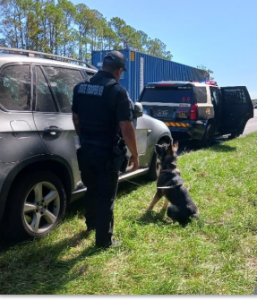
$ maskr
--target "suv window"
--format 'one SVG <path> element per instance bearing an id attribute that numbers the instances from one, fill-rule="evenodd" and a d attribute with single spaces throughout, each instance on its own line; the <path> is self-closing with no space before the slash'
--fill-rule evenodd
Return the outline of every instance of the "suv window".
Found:
<path id="1" fill-rule="evenodd" d="M 91 72 L 86 71 L 83 71 L 87 81 L 88 81 L 96 74 Z"/>
<path id="2" fill-rule="evenodd" d="M 207 103 L 207 92 L 206 87 L 195 87 L 194 90 L 195 91 L 195 95 L 196 103 Z"/>
<path id="3" fill-rule="evenodd" d="M 247 100 L 246 95 L 244 90 L 240 88 L 236 88 L 237 87 L 233 88 L 228 88 L 230 89 L 223 88 L 222 90 L 224 102 L 227 104 L 240 104 L 247 103 Z"/>
<path id="4" fill-rule="evenodd" d="M 69 69 L 70 68 L 52 67 L 44 66 L 43 68 L 46 73 L 50 83 L 52 89 L 57 101 L 59 107 L 61 112 L 66 113 L 71 113 L 71 108 L 73 93 L 74 86 L 79 83 L 83 81 L 83 77 L 80 70 Z"/>
<path id="5" fill-rule="evenodd" d="M 44 112 L 57 112 L 54 102 L 50 89 L 42 71 L 38 65 L 36 68 L 36 106 L 35 110 L 37 111 Z"/>
<path id="6" fill-rule="evenodd" d="M 144 92 L 142 94 L 140 101 L 143 102 L 150 102 L 155 103 L 153 102 L 170 103 L 193 103 L 193 91 L 192 87 L 171 87 L 173 86 L 165 87 L 161 86 L 155 87 L 150 86 L 145 88 Z"/>
<path id="7" fill-rule="evenodd" d="M 4 108 L 8 110 L 23 111 L 30 111 L 31 88 L 31 84 L 30 65 L 12 65 L 5 67 L 0 76 L 0 103 Z"/>

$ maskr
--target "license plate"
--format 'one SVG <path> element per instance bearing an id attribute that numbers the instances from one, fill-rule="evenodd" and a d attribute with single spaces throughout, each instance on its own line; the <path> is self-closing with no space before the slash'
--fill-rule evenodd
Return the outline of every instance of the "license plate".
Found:
<path id="1" fill-rule="evenodd" d="M 158 118 L 159 117 L 167 117 L 169 115 L 169 111 L 167 110 L 158 110 L 156 114 Z"/>
<path id="2" fill-rule="evenodd" d="M 181 118 L 186 119 L 188 115 L 184 113 L 179 113 L 178 116 L 178 118 Z"/>

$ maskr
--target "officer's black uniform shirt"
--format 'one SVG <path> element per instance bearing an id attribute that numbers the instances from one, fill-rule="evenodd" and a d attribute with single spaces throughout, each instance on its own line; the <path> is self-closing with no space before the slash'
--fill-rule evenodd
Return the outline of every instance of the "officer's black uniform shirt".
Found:
<path id="1" fill-rule="evenodd" d="M 83 82 L 75 86 L 73 96 L 72 111 L 79 116 L 80 132 L 80 137 L 89 144 L 94 144 L 96 142 L 105 145 L 113 145 L 114 138 L 119 131 L 119 121 L 133 121 L 133 103 L 129 98 L 128 93 L 125 88 L 121 86 L 109 72 L 100 71 L 91 78 L 90 82 Z"/>

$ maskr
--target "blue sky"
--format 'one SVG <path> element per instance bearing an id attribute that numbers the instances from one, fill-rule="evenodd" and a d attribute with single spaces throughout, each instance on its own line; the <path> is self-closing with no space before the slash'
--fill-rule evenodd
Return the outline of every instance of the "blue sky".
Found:
<path id="1" fill-rule="evenodd" d="M 219 86 L 229 86 L 246 85 L 252 98 L 257 98 L 257 0 L 218 0 L 214 1 L 200 0 L 160 0 L 156 1 L 138 0 L 123 1 L 111 0 L 70 0 L 74 4 L 85 3 L 90 9 L 97 9 L 108 21 L 113 17 L 120 17 L 129 25 L 138 30 L 143 30 L 151 39 L 158 38 L 164 42 L 167 46 L 167 50 L 171 51 L 173 57 L 173 61 L 195 67 L 198 65 L 203 65 L 214 72 L 213 75 Z"/>

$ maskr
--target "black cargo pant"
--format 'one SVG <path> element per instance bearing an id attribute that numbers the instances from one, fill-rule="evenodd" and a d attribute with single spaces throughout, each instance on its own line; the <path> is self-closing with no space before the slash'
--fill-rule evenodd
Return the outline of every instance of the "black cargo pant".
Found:
<path id="1" fill-rule="evenodd" d="M 96 246 L 101 247 L 107 247 L 112 244 L 112 240 L 114 220 L 113 212 L 115 199 L 118 185 L 118 172 L 114 172 L 107 168 L 107 165 L 110 161 L 112 157 L 112 149 L 89 145 L 82 145 L 78 157 L 82 180 L 87 189 L 85 196 L 85 210 L 86 224 L 88 228 L 96 229 Z"/>

